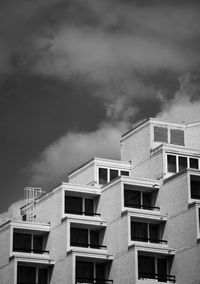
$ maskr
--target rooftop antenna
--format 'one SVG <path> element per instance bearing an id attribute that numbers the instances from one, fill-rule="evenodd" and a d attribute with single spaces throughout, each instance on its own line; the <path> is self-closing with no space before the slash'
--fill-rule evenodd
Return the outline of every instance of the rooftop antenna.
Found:
<path id="1" fill-rule="evenodd" d="M 36 199 L 37 199 L 42 196 L 45 192 L 40 189 L 42 188 L 36 187 L 25 187 L 24 190 L 24 197 L 25 205 L 23 210 L 22 215 L 23 220 L 29 221 L 30 222 L 34 222 L 35 220 L 35 203 Z M 24 219 L 23 217 L 24 215 L 25 217 Z"/>

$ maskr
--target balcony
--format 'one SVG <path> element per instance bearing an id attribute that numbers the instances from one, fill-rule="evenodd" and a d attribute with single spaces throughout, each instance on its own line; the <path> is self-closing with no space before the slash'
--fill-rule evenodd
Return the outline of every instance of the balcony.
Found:
<path id="1" fill-rule="evenodd" d="M 155 205 L 157 197 L 157 190 L 151 191 L 144 191 L 144 189 L 139 190 L 138 191 L 139 187 L 132 185 L 128 184 L 124 184 L 124 207 L 140 209 L 147 210 L 156 211 L 160 211 L 160 208 L 156 206 Z"/>
<path id="2" fill-rule="evenodd" d="M 164 226 L 163 222 L 157 223 L 152 223 L 140 222 L 133 220 L 131 220 L 131 241 L 138 241 L 147 243 L 158 244 L 167 245 L 167 241 L 162 239 L 163 232 L 164 230 Z"/>
<path id="3" fill-rule="evenodd" d="M 87 248 L 92 249 L 100 249 L 107 250 L 107 247 L 104 245 L 102 245 L 103 236 L 104 234 L 104 230 L 95 229 L 89 228 L 81 228 L 71 227 L 70 232 L 70 246 Z"/>
<path id="4" fill-rule="evenodd" d="M 17 284 L 47 284 L 48 282 L 49 268 L 45 267 L 47 268 L 36 266 L 29 266 L 21 265 L 21 264 L 17 266 Z"/>
<path id="5" fill-rule="evenodd" d="M 138 257 L 138 283 L 142 283 L 144 279 L 148 281 L 144 281 L 144 283 L 153 283 L 155 282 L 151 280 L 155 280 L 156 283 L 161 283 L 165 282 L 170 283 L 175 283 L 175 276 L 170 274 L 170 269 L 172 261 L 172 258 L 166 257 L 163 255 L 145 255 L 139 254 Z"/>
<path id="6" fill-rule="evenodd" d="M 83 284 L 87 283 L 96 284 L 112 284 L 113 282 L 113 280 L 104 279 L 90 278 L 77 278 L 76 280 L 76 284 Z"/>
<path id="7" fill-rule="evenodd" d="M 93 198 L 87 198 L 84 196 L 75 196 L 65 195 L 65 214 L 71 214 L 87 216 L 94 216 L 98 217 L 102 216 L 98 213 L 96 213 L 97 199 Z"/>
<path id="8" fill-rule="evenodd" d="M 24 231 L 18 230 L 14 230 L 13 235 L 13 253 L 18 253 L 35 254 L 40 255 L 49 256 L 49 252 L 50 251 L 46 250 L 46 246 L 47 238 L 48 238 L 47 234 L 39 232 L 32 233 L 28 231 L 25 233 Z"/>
<path id="9" fill-rule="evenodd" d="M 146 279 L 154 279 L 160 282 L 166 282 L 175 283 L 176 281 L 175 276 L 173 275 L 162 274 L 150 273 L 140 272 L 139 275 L 139 279 L 143 280 Z"/>
<path id="10" fill-rule="evenodd" d="M 108 277 L 109 277 L 108 272 L 109 269 L 107 268 L 109 267 L 107 262 L 102 262 L 84 261 L 78 261 L 77 259 L 76 264 L 76 284 L 83 284 L 87 283 L 96 284 L 112 284 L 113 282 L 113 280 L 109 280 Z"/>

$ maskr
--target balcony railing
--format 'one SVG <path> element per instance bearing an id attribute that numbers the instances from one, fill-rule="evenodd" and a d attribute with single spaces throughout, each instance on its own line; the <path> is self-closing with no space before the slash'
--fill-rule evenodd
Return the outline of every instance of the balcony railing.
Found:
<path id="1" fill-rule="evenodd" d="M 159 211 L 160 209 L 160 207 L 152 206 L 145 205 L 141 205 L 130 203 L 125 203 L 125 207 L 134 208 L 144 209 L 147 210 L 154 210 Z"/>
<path id="2" fill-rule="evenodd" d="M 76 284 L 82 284 L 86 283 L 97 284 L 112 284 L 113 282 L 113 280 L 104 279 L 90 278 L 84 278 L 80 277 L 82 278 L 76 278 Z"/>
<path id="3" fill-rule="evenodd" d="M 17 247 L 13 248 L 13 252 L 20 252 L 29 253 L 44 254 L 49 254 L 49 251 L 45 250 L 30 249 L 24 248 L 15 248 Z"/>
<path id="4" fill-rule="evenodd" d="M 139 279 L 155 279 L 161 282 L 170 282 L 175 283 L 176 279 L 175 281 L 175 276 L 173 275 L 159 274 L 151 273 L 139 272 Z"/>
<path id="5" fill-rule="evenodd" d="M 65 213 L 68 214 L 75 214 L 79 215 L 92 216 L 101 216 L 101 214 L 92 212 L 81 211 L 71 210 L 66 210 Z"/>
<path id="6" fill-rule="evenodd" d="M 83 247 L 90 248 L 101 249 L 105 249 L 106 251 L 107 247 L 107 246 L 96 244 L 83 243 L 77 242 L 71 242 L 70 246 L 71 245 L 72 246 Z"/>
<path id="7" fill-rule="evenodd" d="M 148 238 L 136 237 L 132 237 L 131 240 L 134 241 L 140 241 L 145 242 L 156 243 L 163 244 L 167 244 L 167 241 L 165 240 L 156 239 Z"/>

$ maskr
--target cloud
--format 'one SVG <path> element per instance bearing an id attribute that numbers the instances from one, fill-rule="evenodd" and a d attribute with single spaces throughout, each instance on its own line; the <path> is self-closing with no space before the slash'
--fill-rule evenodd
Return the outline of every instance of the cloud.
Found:
<path id="1" fill-rule="evenodd" d="M 7 212 L 4 212 L 0 214 L 0 224 L 1 224 L 11 219 L 14 220 L 19 220 L 20 218 L 20 207 L 24 205 L 24 201 L 23 200 L 19 200 L 21 201 L 18 201 L 14 203 L 8 208 Z"/>
<path id="2" fill-rule="evenodd" d="M 1 25 L 4 29 L 0 41 L 2 51 L 0 57 L 1 68 L 0 73 L 21 71 L 48 77 L 54 77 L 64 80 L 69 80 L 74 75 L 83 78 L 87 84 L 96 85 L 92 95 L 101 97 L 105 104 L 108 117 L 121 120 L 125 117 L 119 109 L 119 103 L 123 95 L 123 107 L 132 109 L 128 113 L 135 113 L 138 109 L 136 102 L 138 98 L 155 98 L 159 90 L 155 83 L 151 84 L 145 79 L 166 69 L 168 73 L 173 72 L 175 76 L 195 70 L 200 64 L 198 43 L 200 38 L 199 3 L 195 1 L 189 1 L 174 2 L 169 0 L 164 2 L 156 1 L 125 1 L 90 0 L 58 1 L 53 0 L 25 1 L 19 0 L 16 7 L 15 1 L 3 1 L 2 10 Z M 126 118 L 133 121 L 134 117 L 129 114 Z"/>
<path id="3" fill-rule="evenodd" d="M 192 75 L 188 73 L 188 74 L 184 75 L 179 78 L 180 86 L 180 88 L 176 93 L 174 97 L 171 101 L 164 101 L 163 106 L 163 110 L 157 116 L 158 119 L 174 122 L 183 122 L 190 123 L 188 122 L 200 121 L 200 82 L 199 77 Z"/>
<path id="4" fill-rule="evenodd" d="M 81 164 L 85 162 L 95 156 L 100 157 L 115 159 L 119 159 L 120 149 L 120 142 L 122 131 L 127 130 L 127 125 L 122 123 L 115 126 L 114 125 L 106 124 L 102 125 L 95 131 L 87 133 L 81 133 L 71 132 L 62 137 L 45 149 L 39 158 L 32 162 L 28 169 L 32 175 L 32 184 L 35 185 L 39 184 L 43 186 L 46 186 L 56 182 L 60 181 L 61 178 L 67 178 L 67 173 Z"/>

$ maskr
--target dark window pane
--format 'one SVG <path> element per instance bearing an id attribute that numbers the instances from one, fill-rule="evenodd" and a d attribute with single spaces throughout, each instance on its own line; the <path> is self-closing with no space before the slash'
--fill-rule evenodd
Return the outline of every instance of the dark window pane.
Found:
<path id="1" fill-rule="evenodd" d="M 96 263 L 96 278 L 99 279 L 106 279 L 106 270 L 105 263 Z M 101 283 L 103 282 L 98 282 Z"/>
<path id="2" fill-rule="evenodd" d="M 88 247 L 88 231 L 87 229 L 71 228 L 70 233 L 70 242 L 71 246 L 77 246 L 84 247 Z"/>
<path id="3" fill-rule="evenodd" d="M 147 241 L 148 236 L 147 233 L 147 225 L 146 223 L 138 222 L 133 222 L 132 220 L 131 225 L 131 240 L 146 241 Z"/>
<path id="4" fill-rule="evenodd" d="M 151 240 L 151 242 L 154 242 L 155 240 L 155 244 L 159 238 L 159 225 L 155 224 L 149 224 L 149 237 Z"/>
<path id="5" fill-rule="evenodd" d="M 144 208 L 148 209 L 152 206 L 151 199 L 152 201 L 151 195 L 152 197 L 151 193 L 143 192 L 143 208 L 146 209 Z"/>
<path id="6" fill-rule="evenodd" d="M 13 238 L 13 251 L 23 252 L 27 252 L 30 253 L 31 251 L 31 238 L 32 238 L 31 234 L 15 233 L 14 231 Z"/>
<path id="7" fill-rule="evenodd" d="M 38 273 L 38 284 L 47 284 L 48 270 L 44 268 L 39 268 Z"/>
<path id="8" fill-rule="evenodd" d="M 85 215 L 93 215 L 94 211 L 94 200 L 92 199 L 85 199 Z"/>
<path id="9" fill-rule="evenodd" d="M 140 208 L 141 204 L 141 195 L 140 191 L 128 190 L 125 189 L 124 194 L 124 205 L 125 207 Z"/>
<path id="10" fill-rule="evenodd" d="M 177 169 L 176 171 L 176 156 L 172 155 L 167 155 L 168 172 L 175 173 L 176 173 Z"/>
<path id="11" fill-rule="evenodd" d="M 116 178 L 118 177 L 118 170 L 114 170 L 110 169 L 110 181 L 111 181 Z"/>
<path id="12" fill-rule="evenodd" d="M 167 282 L 167 263 L 166 259 L 158 258 L 157 261 L 157 265 L 158 277 L 158 281 L 163 282 Z"/>
<path id="13" fill-rule="evenodd" d="M 31 284 L 36 283 L 36 269 L 35 267 L 23 266 L 18 266 L 17 273 L 17 283 L 24 284 Z"/>
<path id="14" fill-rule="evenodd" d="M 154 257 L 145 256 L 141 256 L 139 255 L 138 259 L 139 277 L 144 277 L 148 278 L 148 276 L 150 276 L 149 278 L 152 278 L 155 273 L 155 261 Z"/>
<path id="15" fill-rule="evenodd" d="M 82 198 L 80 197 L 65 196 L 65 213 L 81 214 L 82 212 Z"/>
<path id="16" fill-rule="evenodd" d="M 121 171 L 121 175 L 124 176 L 129 176 L 129 172 L 127 171 Z"/>
<path id="17" fill-rule="evenodd" d="M 200 199 L 200 177 L 192 175 L 191 176 L 190 184 L 191 190 L 191 198 L 196 199 Z"/>
<path id="18" fill-rule="evenodd" d="M 187 158 L 185 157 L 178 157 L 179 168 L 179 172 L 180 172 L 187 168 Z"/>
<path id="19" fill-rule="evenodd" d="M 191 158 L 189 159 L 190 163 L 190 168 L 198 169 L 199 167 L 198 163 L 198 159 L 194 158 Z"/>
<path id="20" fill-rule="evenodd" d="M 90 240 L 91 248 L 97 248 L 98 250 L 99 246 L 98 248 L 99 242 L 99 231 L 97 230 L 90 230 Z"/>
<path id="21" fill-rule="evenodd" d="M 168 132 L 167 128 L 161 127 L 159 127 L 155 126 L 154 129 L 154 141 L 157 142 L 163 142 L 168 143 Z"/>
<path id="22" fill-rule="evenodd" d="M 99 184 L 106 184 L 107 182 L 107 178 L 108 180 L 107 175 L 107 169 L 103 168 L 99 168 Z"/>
<path id="23" fill-rule="evenodd" d="M 172 129 L 170 130 L 171 136 L 171 142 L 169 143 L 177 145 L 183 145 L 184 147 L 184 131 L 182 130 L 176 129 Z"/>
<path id="24" fill-rule="evenodd" d="M 93 279 L 94 277 L 94 267 L 93 262 L 86 262 L 80 261 L 76 261 L 76 279 L 82 280 L 81 279 L 85 280 L 83 279 L 87 278 L 88 279 Z"/>
<path id="25" fill-rule="evenodd" d="M 34 235 L 33 238 L 33 247 L 34 253 L 42 253 L 43 247 L 43 236 L 39 235 Z"/>
<path id="26" fill-rule="evenodd" d="M 27 220 L 27 217 L 25 213 L 22 217 L 22 220 L 25 221 Z"/>

